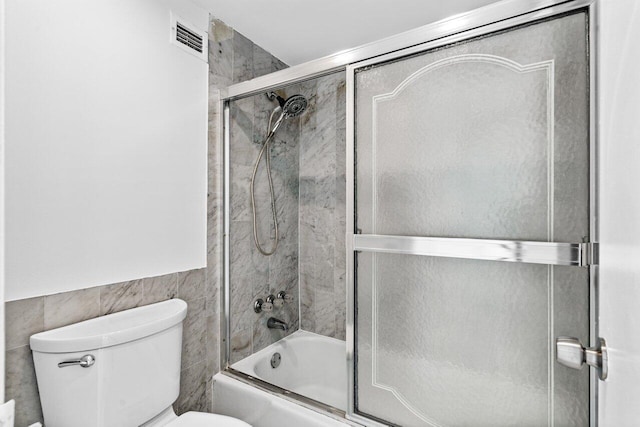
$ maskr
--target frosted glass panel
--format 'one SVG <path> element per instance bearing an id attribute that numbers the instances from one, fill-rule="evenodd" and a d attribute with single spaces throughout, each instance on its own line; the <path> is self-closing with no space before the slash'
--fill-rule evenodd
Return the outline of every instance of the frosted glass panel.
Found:
<path id="1" fill-rule="evenodd" d="M 589 239 L 589 133 L 587 15 L 581 12 L 355 71 L 356 206 L 357 226 L 363 234 L 547 241 L 578 243 Z M 356 413 L 404 426 L 588 426 L 589 414 L 588 370 L 573 371 L 555 362 L 554 338 L 567 334 L 589 342 L 589 270 L 582 268 L 364 252 L 357 252 Z"/>
<path id="2" fill-rule="evenodd" d="M 358 410 L 402 426 L 550 426 L 552 418 L 558 426 L 588 426 L 588 370 L 574 371 L 557 364 L 554 359 L 553 342 L 559 334 L 578 336 L 588 343 L 588 270 L 582 268 L 385 254 L 359 253 L 357 274 L 358 316 L 357 360 L 358 364 Z"/>
<path id="3" fill-rule="evenodd" d="M 360 71 L 356 75 L 356 138 L 358 165 L 358 226 L 364 233 L 383 234 L 579 242 L 588 235 L 588 98 L 585 15 L 581 13 Z"/>

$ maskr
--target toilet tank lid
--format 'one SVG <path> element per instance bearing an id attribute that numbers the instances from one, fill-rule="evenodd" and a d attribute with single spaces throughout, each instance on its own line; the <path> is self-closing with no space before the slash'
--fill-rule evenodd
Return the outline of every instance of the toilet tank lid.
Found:
<path id="1" fill-rule="evenodd" d="M 33 351 L 45 353 L 64 353 L 91 350 L 113 346 L 146 337 L 170 328 L 183 321 L 186 316 L 187 308 L 187 303 L 179 299 L 173 299 L 167 301 L 131 309 L 77 323 L 67 326 L 35 334 L 30 337 L 30 346 Z"/>

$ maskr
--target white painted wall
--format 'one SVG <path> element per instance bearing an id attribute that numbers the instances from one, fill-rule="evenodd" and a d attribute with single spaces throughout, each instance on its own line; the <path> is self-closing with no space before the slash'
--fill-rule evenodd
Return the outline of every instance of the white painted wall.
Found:
<path id="1" fill-rule="evenodd" d="M 7 51 L 6 120 L 6 300 L 10 300 L 88 287 L 206 266 L 207 64 L 169 43 L 169 14 L 171 10 L 206 31 L 209 15 L 188 0 L 6 0 Z"/>
<path id="2" fill-rule="evenodd" d="M 640 425 L 640 323 L 640 46 L 640 3 L 636 0 L 600 0 L 599 53 L 600 137 L 601 228 L 600 291 L 600 335 L 606 339 L 609 347 L 609 380 L 600 383 L 599 419 L 601 427 L 623 427 Z"/>

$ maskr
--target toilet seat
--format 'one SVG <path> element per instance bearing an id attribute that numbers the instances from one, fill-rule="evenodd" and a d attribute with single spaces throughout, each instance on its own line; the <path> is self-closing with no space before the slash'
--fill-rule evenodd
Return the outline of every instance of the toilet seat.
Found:
<path id="1" fill-rule="evenodd" d="M 222 415 L 196 412 L 187 412 L 165 426 L 168 427 L 250 427 L 252 426 L 238 419 Z"/>

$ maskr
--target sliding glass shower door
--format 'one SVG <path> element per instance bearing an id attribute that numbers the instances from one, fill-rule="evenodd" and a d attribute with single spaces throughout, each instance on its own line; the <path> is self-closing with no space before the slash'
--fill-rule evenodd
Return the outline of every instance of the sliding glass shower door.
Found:
<path id="1" fill-rule="evenodd" d="M 579 11 L 407 56 L 393 55 L 353 66 L 355 165 L 354 225 L 355 341 L 355 414 L 387 424 L 407 426 L 582 426 L 589 425 L 589 373 L 560 366 L 555 359 L 555 338 L 570 335 L 589 343 L 590 273 L 586 253 L 590 237 L 590 173 L 588 12 Z"/>

